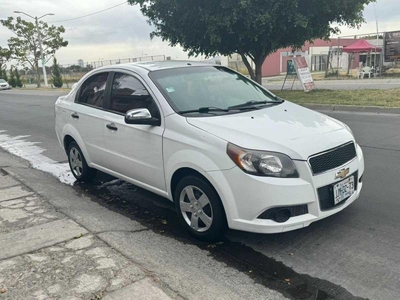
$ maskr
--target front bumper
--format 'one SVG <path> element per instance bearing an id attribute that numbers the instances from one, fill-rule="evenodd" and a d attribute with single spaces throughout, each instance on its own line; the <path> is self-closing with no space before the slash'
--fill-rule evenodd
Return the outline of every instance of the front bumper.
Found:
<path id="1" fill-rule="evenodd" d="M 223 202 L 228 220 L 228 224 L 231 229 L 260 233 L 279 233 L 298 229 L 309 226 L 312 223 L 337 213 L 344 209 L 352 203 L 359 197 L 363 184 L 362 182 L 358 182 L 356 191 L 352 196 L 343 203 L 329 210 L 321 211 L 317 190 L 322 187 L 339 182 L 343 179 L 339 179 L 335 180 L 335 174 L 343 168 L 350 168 L 350 174 L 358 173 L 358 179 L 362 178 L 364 171 L 364 159 L 362 149 L 357 145 L 357 158 L 345 165 L 320 175 L 313 176 L 307 162 L 303 161 L 295 161 L 296 166 L 300 174 L 300 178 L 294 179 L 283 179 L 251 176 L 236 167 L 230 170 L 224 171 L 209 172 L 208 174 L 216 184 L 214 184 Z M 307 205 L 309 213 L 294 217 L 283 223 L 279 223 L 273 220 L 267 219 L 268 220 L 258 218 L 262 213 L 272 208 L 294 206 Z"/>

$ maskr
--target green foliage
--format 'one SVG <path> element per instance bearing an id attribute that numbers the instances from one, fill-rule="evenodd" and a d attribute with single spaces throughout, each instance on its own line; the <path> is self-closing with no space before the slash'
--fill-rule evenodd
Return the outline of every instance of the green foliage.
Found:
<path id="1" fill-rule="evenodd" d="M 54 56 L 53 62 L 52 71 L 53 84 L 55 87 L 60 88 L 63 86 L 63 82 L 60 70 L 59 63 L 58 65 L 57 60 Z"/>
<path id="2" fill-rule="evenodd" d="M 169 42 L 171 46 L 181 45 L 191 56 L 204 55 L 208 56 L 223 55 L 240 54 L 253 79 L 261 83 L 261 67 L 266 57 L 278 49 L 287 47 L 296 48 L 302 47 L 306 41 L 312 41 L 318 38 L 328 39 L 331 34 L 339 33 L 338 25 L 346 25 L 352 27 L 359 27 L 364 20 L 363 15 L 364 6 L 376 0 L 232 0 L 127 0 L 131 4 L 140 4 L 142 13 L 149 19 L 149 23 L 155 27 L 155 31 L 151 33 L 151 37 L 159 37 L 163 40 Z M 251 69 L 248 57 L 255 63 L 256 71 Z"/>
<path id="3" fill-rule="evenodd" d="M 10 75 L 8 83 L 14 88 L 16 87 L 16 81 L 13 69 L 12 67 L 10 70 Z"/>
<path id="4" fill-rule="evenodd" d="M 21 79 L 20 73 L 19 72 L 17 68 L 15 68 L 14 73 L 16 82 L 16 86 L 20 88 L 23 86 Z"/>
<path id="5" fill-rule="evenodd" d="M 10 49 L 2 48 L 0 45 L 0 77 L 4 76 L 3 75 L 3 64 L 5 68 L 5 66 L 4 63 L 8 61 L 10 58 L 11 54 L 9 50 Z"/>
<path id="6" fill-rule="evenodd" d="M 1 73 L 2 73 L 0 77 L 6 81 L 8 82 L 8 79 L 7 70 L 8 69 L 4 68 Z"/>
<path id="7" fill-rule="evenodd" d="M 10 17 L 5 20 L 0 20 L 1 24 L 13 32 L 16 36 L 8 39 L 8 46 L 11 54 L 11 58 L 16 60 L 23 65 L 28 64 L 32 69 L 36 70 L 36 75 L 38 87 L 40 86 L 39 60 L 41 59 L 40 50 L 39 33 L 42 41 L 44 58 L 51 56 L 59 49 L 68 45 L 68 41 L 64 40 L 61 35 L 65 30 L 63 26 L 57 27 L 53 25 L 51 26 L 42 21 L 37 21 L 38 32 L 34 23 L 24 20 L 19 17 L 15 19 Z"/>

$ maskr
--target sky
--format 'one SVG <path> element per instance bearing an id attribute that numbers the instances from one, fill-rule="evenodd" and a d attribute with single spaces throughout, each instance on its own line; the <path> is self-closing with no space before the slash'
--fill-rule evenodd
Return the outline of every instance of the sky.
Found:
<path id="1" fill-rule="evenodd" d="M 54 16 L 46 16 L 43 20 L 51 24 L 64 26 L 66 30 L 64 38 L 69 41 L 68 47 L 58 50 L 56 55 L 60 64 L 76 64 L 79 59 L 89 62 L 111 59 L 119 59 L 156 55 L 163 55 L 170 56 L 174 59 L 187 59 L 186 53 L 179 47 L 170 47 L 167 42 L 163 42 L 157 38 L 150 40 L 150 34 L 153 29 L 147 22 L 137 6 L 131 6 L 127 4 L 120 5 L 112 9 L 87 17 L 69 21 L 57 22 L 82 16 L 115 6 L 123 2 L 123 0 L 98 0 L 94 1 L 72 0 L 67 1 L 55 0 L 0 0 L 0 19 L 4 19 L 10 16 L 18 16 L 12 12 L 18 10 L 25 12 L 33 16 L 40 16 L 47 13 L 54 13 Z M 379 27 L 379 31 L 385 31 L 400 30 L 400 8 L 397 0 L 378 0 L 375 4 Z M 376 25 L 373 4 L 366 7 L 364 14 L 367 21 L 360 29 L 341 28 L 341 36 L 372 33 L 376 32 Z M 14 34 L 4 27 L 0 27 L 0 46 L 7 47 L 7 39 Z"/>

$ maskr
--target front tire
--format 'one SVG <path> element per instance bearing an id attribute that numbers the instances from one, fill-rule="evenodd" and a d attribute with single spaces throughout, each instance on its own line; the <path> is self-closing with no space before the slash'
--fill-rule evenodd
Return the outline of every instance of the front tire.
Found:
<path id="1" fill-rule="evenodd" d="M 222 203 L 218 195 L 212 186 L 208 182 L 201 178 L 196 176 L 187 176 L 180 180 L 175 190 L 174 199 L 178 217 L 183 225 L 189 232 L 193 236 L 199 239 L 212 242 L 219 240 L 223 237 L 227 229 L 226 217 Z"/>
<path id="2" fill-rule="evenodd" d="M 89 167 L 80 148 L 76 142 L 72 141 L 68 146 L 67 152 L 69 164 L 72 173 L 77 180 L 81 182 L 89 182 L 93 180 L 96 175 L 97 170 Z"/>

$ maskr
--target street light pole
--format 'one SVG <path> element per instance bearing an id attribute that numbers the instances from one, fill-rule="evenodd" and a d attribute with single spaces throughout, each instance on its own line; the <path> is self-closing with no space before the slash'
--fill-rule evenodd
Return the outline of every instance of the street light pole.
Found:
<path id="1" fill-rule="evenodd" d="M 45 64 L 45 60 L 43 50 L 41 35 L 39 30 L 39 26 L 38 19 L 39 18 L 35 17 L 35 23 L 38 36 L 39 44 L 41 55 L 41 59 L 43 72 L 45 87 L 48 87 L 47 73 L 46 71 Z"/>
<path id="2" fill-rule="evenodd" d="M 19 11 L 14 11 L 14 13 L 18 13 L 23 14 L 35 20 L 35 25 L 38 37 L 42 65 L 45 87 L 48 87 L 48 83 L 47 74 L 45 66 L 45 61 L 43 49 L 42 40 L 39 28 L 39 23 L 38 21 L 42 18 L 48 15 L 55 15 L 51 13 L 49 13 L 44 15 L 38 18 L 39 17 L 34 17 L 26 13 Z"/>

